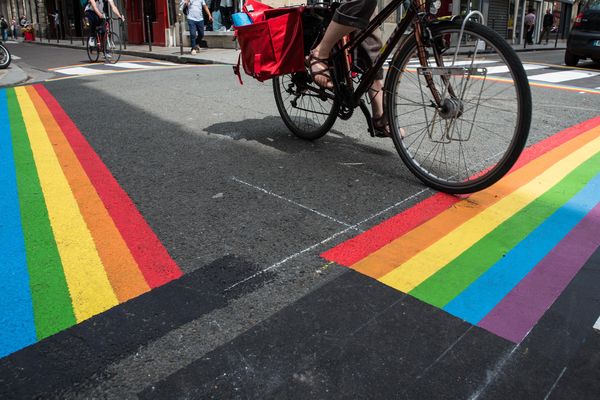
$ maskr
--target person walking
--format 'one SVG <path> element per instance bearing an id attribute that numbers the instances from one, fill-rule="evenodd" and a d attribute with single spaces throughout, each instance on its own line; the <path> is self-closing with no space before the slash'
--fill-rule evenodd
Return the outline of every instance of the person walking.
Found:
<path id="1" fill-rule="evenodd" d="M 533 37 L 536 17 L 534 9 L 530 8 L 527 15 L 525 16 L 524 23 L 526 30 L 526 43 L 531 45 L 535 44 L 533 42 Z"/>
<path id="2" fill-rule="evenodd" d="M 0 16 L 0 31 L 2 39 L 5 43 L 8 39 L 8 35 L 9 25 L 4 16 Z"/>
<path id="3" fill-rule="evenodd" d="M 204 36 L 204 24 L 203 9 L 206 13 L 210 22 L 213 21 L 212 15 L 204 0 L 180 0 L 180 10 L 184 12 L 187 16 L 188 25 L 190 34 L 191 50 L 192 55 L 196 54 L 200 47 L 199 45 Z M 187 14 L 183 9 L 187 7 Z"/>
<path id="4" fill-rule="evenodd" d="M 17 40 L 18 34 L 17 30 L 19 25 L 15 17 L 13 16 L 11 23 L 11 35 L 13 40 Z"/>
<path id="5" fill-rule="evenodd" d="M 550 8 L 548 8 L 545 15 L 544 16 L 542 25 L 543 29 L 538 44 L 541 44 L 543 38 L 546 37 L 545 43 L 547 46 L 549 39 L 550 33 L 553 26 L 554 18 Z"/>

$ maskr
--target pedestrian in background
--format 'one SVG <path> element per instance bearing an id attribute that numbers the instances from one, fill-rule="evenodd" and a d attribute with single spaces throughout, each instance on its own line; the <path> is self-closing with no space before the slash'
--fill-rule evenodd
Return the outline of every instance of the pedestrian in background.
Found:
<path id="1" fill-rule="evenodd" d="M 550 33 L 553 26 L 554 18 L 554 17 L 550 9 L 551 8 L 548 8 L 545 15 L 544 16 L 542 25 L 543 27 L 538 44 L 541 44 L 543 38 L 546 37 L 545 44 L 548 44 Z"/>
<path id="2" fill-rule="evenodd" d="M 15 17 L 13 16 L 11 23 L 11 35 L 13 40 L 17 40 L 18 34 L 17 29 L 18 31 L 18 23 Z"/>
<path id="3" fill-rule="evenodd" d="M 207 13 L 209 22 L 212 22 L 212 15 L 204 0 L 180 0 L 180 10 L 184 10 L 185 6 L 187 9 L 187 17 L 190 36 L 191 54 L 194 55 L 199 51 L 200 47 L 199 45 L 204 36 L 204 25 L 203 10 Z"/>
<path id="4" fill-rule="evenodd" d="M 535 10 L 531 8 L 528 10 L 528 14 L 525 17 L 524 23 L 526 30 L 526 43 L 531 45 L 534 44 L 533 41 L 533 37 L 535 25 L 536 16 L 535 15 Z"/>
<path id="5" fill-rule="evenodd" d="M 0 30 L 2 39 L 4 42 L 8 40 L 8 35 L 9 25 L 4 16 L 0 16 Z"/>

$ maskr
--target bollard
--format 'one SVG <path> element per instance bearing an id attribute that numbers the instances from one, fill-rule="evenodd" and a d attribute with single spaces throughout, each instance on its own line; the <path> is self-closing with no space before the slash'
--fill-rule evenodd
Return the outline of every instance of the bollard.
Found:
<path id="1" fill-rule="evenodd" d="M 150 16 L 148 15 L 146 15 L 147 26 L 147 30 L 148 34 L 147 34 L 149 49 L 150 52 L 152 52 L 152 44 L 151 35 Z"/>
<path id="2" fill-rule="evenodd" d="M 126 50 L 127 48 L 127 41 L 124 35 L 122 34 L 125 32 L 127 32 L 126 23 L 127 22 L 120 21 L 120 25 L 119 23 L 120 29 L 120 37 L 123 45 L 123 49 Z"/>
<path id="3" fill-rule="evenodd" d="M 73 44 L 73 25 L 70 23 L 69 22 L 70 32 L 69 30 L 70 34 L 70 44 Z"/>
<path id="4" fill-rule="evenodd" d="M 557 48 L 557 45 L 560 28 L 560 24 L 559 26 L 557 26 L 556 34 L 555 43 L 554 47 Z"/>
<path id="5" fill-rule="evenodd" d="M 178 28 L 180 47 L 180 55 L 183 55 L 183 27 L 182 23 L 183 19 L 183 15 L 184 14 L 180 13 L 178 15 L 178 20 L 179 24 Z"/>

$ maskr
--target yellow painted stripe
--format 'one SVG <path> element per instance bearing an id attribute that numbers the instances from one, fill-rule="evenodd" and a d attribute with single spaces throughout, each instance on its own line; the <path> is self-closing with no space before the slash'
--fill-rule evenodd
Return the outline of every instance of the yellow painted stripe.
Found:
<path id="1" fill-rule="evenodd" d="M 112 289 L 90 233 L 80 212 L 76 201 L 60 165 L 44 127 L 35 108 L 24 87 L 19 87 L 15 91 L 21 108 L 48 211 L 49 217 L 63 266 L 73 304 L 74 314 L 79 322 L 119 304 Z"/>
<path id="2" fill-rule="evenodd" d="M 503 222 L 533 201 L 562 179 L 584 161 L 600 151 L 600 138 L 597 138 L 558 162 L 537 177 L 484 211 L 470 219 L 439 240 L 384 276 L 380 278 L 381 282 L 404 292 L 408 292 L 417 286 L 446 265 Z"/>

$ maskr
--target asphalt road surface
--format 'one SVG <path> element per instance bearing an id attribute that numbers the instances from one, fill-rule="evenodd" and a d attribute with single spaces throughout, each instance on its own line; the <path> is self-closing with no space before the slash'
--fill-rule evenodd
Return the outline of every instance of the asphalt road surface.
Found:
<path id="1" fill-rule="evenodd" d="M 57 58 L 37 50 L 14 48 L 27 68 L 38 68 L 45 78 L 69 78 L 45 82 L 38 93 L 45 93 L 71 119 L 98 157 L 122 189 L 184 275 L 0 359 L 0 398 L 344 398 L 595 399 L 600 391 L 600 335 L 592 327 L 600 315 L 600 250 L 595 250 L 521 341 L 510 341 L 320 255 L 439 194 L 423 186 L 402 164 L 390 140 L 369 137 L 361 115 L 336 123 L 331 133 L 316 142 L 303 141 L 290 134 L 277 113 L 270 82 L 258 83 L 248 78 L 241 87 L 228 66 L 191 66 L 175 69 L 169 67 L 107 75 L 61 76 L 49 69 L 79 64 L 84 54 L 71 50 L 56 50 Z M 532 86 L 534 109 L 529 147 L 577 124 L 598 117 L 600 77 L 592 75 L 561 86 L 557 83 Z M 524 53 L 523 62 L 555 64 L 560 52 Z M 23 107 L 36 93 L 16 90 Z"/>

